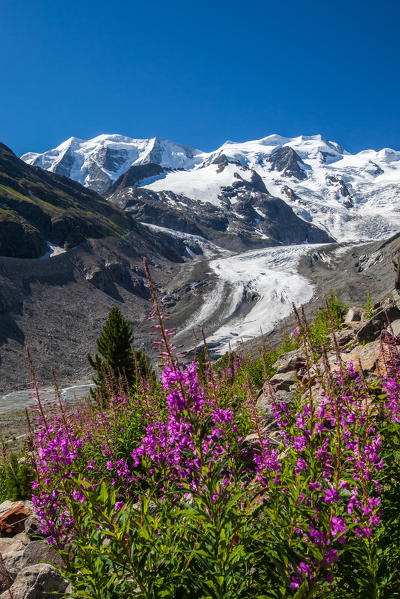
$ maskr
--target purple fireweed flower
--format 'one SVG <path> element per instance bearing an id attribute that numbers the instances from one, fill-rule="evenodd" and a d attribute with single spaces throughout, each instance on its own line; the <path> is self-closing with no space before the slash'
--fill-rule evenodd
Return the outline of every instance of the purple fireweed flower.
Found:
<path id="1" fill-rule="evenodd" d="M 77 502 L 83 503 L 85 502 L 85 498 L 82 492 L 76 489 L 74 489 L 72 493 L 72 498 L 73 496 L 74 501 L 79 501 Z"/>
<path id="2" fill-rule="evenodd" d="M 322 488 L 320 484 L 316 481 L 314 482 L 310 482 L 309 484 L 309 488 L 313 491 L 317 490 L 321 490 Z"/>
<path id="3" fill-rule="evenodd" d="M 296 474 L 298 474 L 302 471 L 308 470 L 307 469 L 307 463 L 304 459 L 300 458 L 298 458 L 296 466 L 294 470 Z"/>
<path id="4" fill-rule="evenodd" d="M 293 440 L 293 447 L 299 452 L 301 452 L 308 443 L 307 438 L 303 435 L 301 436 L 295 437 Z"/>
<path id="5" fill-rule="evenodd" d="M 303 561 L 302 560 L 299 564 L 298 572 L 299 574 L 303 574 L 304 573 L 307 579 L 311 580 L 312 578 L 312 571 L 310 565 Z"/>
<path id="6" fill-rule="evenodd" d="M 311 523 L 309 529 L 310 529 L 309 536 L 314 545 L 319 546 L 323 544 L 325 540 L 325 535 L 320 530 L 315 528 Z"/>
<path id="7" fill-rule="evenodd" d="M 340 533 L 345 533 L 346 531 L 346 524 L 343 518 L 341 517 L 334 517 L 336 516 L 332 517 L 331 526 L 331 535 L 335 537 L 336 536 Z"/>
<path id="8" fill-rule="evenodd" d="M 338 562 L 339 559 L 337 554 L 337 550 L 335 549 L 328 549 L 325 554 L 322 564 L 326 567 L 327 566 L 331 563 Z"/>
<path id="9" fill-rule="evenodd" d="M 297 590 L 300 586 L 302 583 L 302 579 L 301 575 L 297 574 L 292 574 L 290 578 L 290 582 L 289 587 L 294 590 Z"/>
<path id="10" fill-rule="evenodd" d="M 324 501 L 329 504 L 337 502 L 339 499 L 339 495 L 336 489 L 325 489 L 324 494 L 325 494 Z"/>

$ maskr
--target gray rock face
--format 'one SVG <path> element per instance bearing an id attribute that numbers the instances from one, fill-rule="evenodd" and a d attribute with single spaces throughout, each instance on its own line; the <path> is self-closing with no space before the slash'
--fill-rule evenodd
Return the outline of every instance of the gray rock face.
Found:
<path id="1" fill-rule="evenodd" d="M 4 538 L 0 538 L 0 553 L 3 557 L 8 553 L 22 550 L 24 548 L 24 544 L 21 540 L 14 537 L 8 537 Z"/>
<path id="2" fill-rule="evenodd" d="M 4 555 L 3 560 L 4 567 L 6 571 L 8 579 L 14 581 L 18 573 L 22 570 L 23 566 L 23 556 L 24 550 L 19 550 L 17 551 L 13 551 L 9 552 Z"/>
<path id="3" fill-rule="evenodd" d="M 385 325 L 388 324 L 388 319 L 390 322 L 400 318 L 400 311 L 397 307 L 393 305 L 386 310 L 382 310 L 377 313 L 360 328 L 357 333 L 357 338 L 359 342 L 370 342 L 375 340 L 380 334 Z"/>
<path id="4" fill-rule="evenodd" d="M 271 378 L 270 382 L 275 390 L 280 391 L 280 390 L 285 391 L 290 391 L 290 389 L 297 381 L 297 375 L 296 371 L 291 371 L 285 372 L 278 373 Z"/>
<path id="5" fill-rule="evenodd" d="M 350 342 L 354 341 L 356 333 L 355 333 L 354 329 L 350 328 L 346 328 L 336 332 L 336 339 L 338 343 L 339 347 L 343 347 Z"/>
<path id="6" fill-rule="evenodd" d="M 109 196 L 109 201 L 128 212 L 131 216 L 140 221 L 204 237 L 227 249 L 236 249 L 274 245 L 278 243 L 321 243 L 333 241 L 326 232 L 299 218 L 294 212 L 282 199 L 270 196 L 260 176 L 254 171 L 242 166 L 246 179 L 235 172 L 235 179 L 232 185 L 221 188 L 219 196 L 219 206 L 210 203 L 198 201 L 169 191 L 154 191 L 138 187 L 123 187 L 122 180 L 116 192 Z M 216 157 L 219 169 L 223 170 L 229 163 L 224 155 Z"/>
<path id="7" fill-rule="evenodd" d="M 307 178 L 305 170 L 307 167 L 295 150 L 288 146 L 283 146 L 273 153 L 268 159 L 271 164 L 273 169 L 281 172 L 285 175 L 295 178 L 299 180 L 303 180 Z"/>
<path id="8" fill-rule="evenodd" d="M 0 536 L 0 555 L 1 559 L 0 578 L 0 586 L 2 590 L 8 589 L 1 594 L 0 598 L 15 599 L 42 599 L 57 596 L 62 597 L 68 584 L 53 566 L 63 566 L 63 561 L 58 552 L 44 541 L 34 540 L 25 532 L 14 532 L 20 528 L 13 526 L 13 531 L 5 536 Z M 36 531 L 38 525 L 38 518 L 34 511 L 32 501 L 5 501 L 0 506 L 0 519 L 14 525 L 13 514 L 22 514 L 23 520 L 16 522 L 23 526 L 31 534 Z M 56 591 L 56 595 L 52 594 Z"/>
<path id="9" fill-rule="evenodd" d="M 42 541 L 33 541 L 27 545 L 22 552 L 22 559 L 21 563 L 23 568 L 44 562 L 45 563 L 55 565 L 63 565 L 63 561 L 57 551 L 46 543 Z"/>
<path id="10" fill-rule="evenodd" d="M 158 176 L 165 172 L 169 172 L 171 170 L 160 166 L 159 164 L 151 163 L 146 164 L 136 165 L 132 166 L 122 175 L 115 182 L 106 192 L 106 197 L 124 189 L 135 186 L 137 184 L 141 181 L 150 177 Z"/>
<path id="11" fill-rule="evenodd" d="M 305 361 L 304 352 L 301 348 L 285 353 L 278 359 L 274 365 L 278 373 L 285 373 L 291 371 L 297 370 L 303 366 Z"/>
<path id="12" fill-rule="evenodd" d="M 348 188 L 342 179 L 335 176 L 329 175 L 326 180 L 335 188 L 337 193 L 343 200 L 343 205 L 347 208 L 353 208 L 354 204 L 353 199 Z"/>
<path id="13" fill-rule="evenodd" d="M 389 330 L 395 337 L 399 337 L 400 335 L 400 319 L 396 319 L 398 320 L 394 320 L 391 324 L 391 328 Z"/>
<path id="14" fill-rule="evenodd" d="M 10 589 L 13 599 L 52 599 L 56 597 L 62 597 L 65 590 L 68 584 L 53 566 L 46 564 L 37 564 L 23 569 L 17 576 Z M 9 591 L 5 591 L 0 595 L 0 599 L 10 599 L 10 595 Z"/>
<path id="15" fill-rule="evenodd" d="M 363 313 L 363 310 L 359 308 L 353 308 L 355 307 L 351 308 L 350 308 L 345 317 L 344 322 L 347 323 L 357 322 L 361 321 Z"/>
<path id="16" fill-rule="evenodd" d="M 28 538 L 32 537 L 36 537 L 41 535 L 41 528 L 40 521 L 37 515 L 36 514 L 32 514 L 26 519 L 25 524 L 25 533 L 21 533 L 21 534 L 25 534 Z"/>

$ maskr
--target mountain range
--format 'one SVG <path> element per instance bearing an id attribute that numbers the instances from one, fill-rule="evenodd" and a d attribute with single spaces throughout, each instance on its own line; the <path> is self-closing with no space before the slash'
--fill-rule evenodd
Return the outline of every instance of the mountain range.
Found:
<path id="1" fill-rule="evenodd" d="M 56 148 L 40 154 L 30 152 L 21 157 L 25 162 L 68 177 L 99 193 L 143 222 L 173 228 L 219 240 L 226 247 L 232 247 L 232 237 L 239 237 L 244 243 L 259 245 L 321 241 L 350 241 L 385 238 L 399 229 L 400 152 L 387 148 L 378 151 L 366 150 L 353 154 L 343 149 L 338 143 L 326 140 L 321 135 L 303 136 L 291 138 L 273 134 L 258 140 L 239 143 L 228 141 L 214 151 L 206 152 L 162 139 L 134 139 L 118 135 L 101 135 L 88 141 L 71 138 Z M 299 231 L 290 240 L 290 231 Z"/>

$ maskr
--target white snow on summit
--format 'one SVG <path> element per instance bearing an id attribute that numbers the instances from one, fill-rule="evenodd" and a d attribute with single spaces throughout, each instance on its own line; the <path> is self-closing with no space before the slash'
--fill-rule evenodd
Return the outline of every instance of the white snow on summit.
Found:
<path id="1" fill-rule="evenodd" d="M 386 237 L 400 229 L 400 152 L 391 149 L 365 150 L 353 155 L 342 149 L 337 143 L 325 140 L 320 135 L 289 138 L 273 135 L 262 139 L 241 143 L 227 142 L 217 150 L 206 155 L 202 163 L 189 171 L 170 173 L 146 187 L 155 191 L 169 190 L 196 199 L 218 203 L 219 190 L 234 180 L 235 171 L 244 178 L 239 164 L 255 171 L 260 175 L 270 193 L 288 203 L 299 217 L 326 230 L 337 240 L 341 242 L 382 238 Z M 277 150 L 286 147 L 292 148 L 304 164 L 303 170 L 306 178 L 302 180 L 273 168 L 270 159 Z M 217 165 L 211 163 L 221 155 L 234 163 L 220 173 Z"/>
<path id="2" fill-rule="evenodd" d="M 153 162 L 165 167 L 175 169 L 185 169 L 192 168 L 202 160 L 203 152 L 171 141 L 156 138 L 148 139 L 135 139 L 116 134 L 104 134 L 88 140 L 71 137 L 56 148 L 40 154 L 30 152 L 21 156 L 22 160 L 32 165 L 38 166 L 55 173 L 64 175 L 76 181 L 101 193 L 105 191 L 118 177 L 128 170 L 131 166 Z"/>

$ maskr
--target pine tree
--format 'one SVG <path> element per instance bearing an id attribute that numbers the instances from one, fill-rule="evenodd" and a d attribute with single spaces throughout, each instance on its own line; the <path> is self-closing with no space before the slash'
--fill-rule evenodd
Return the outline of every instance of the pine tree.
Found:
<path id="1" fill-rule="evenodd" d="M 93 359 L 88 353 L 87 358 L 90 365 L 97 371 L 97 377 L 92 379 L 95 384 L 95 388 L 90 390 L 93 398 L 99 397 L 103 399 L 107 396 L 109 389 L 112 392 L 117 392 L 121 385 L 121 381 L 130 388 L 135 384 L 136 374 L 134 352 L 132 348 L 133 336 L 133 330 L 132 326 L 122 315 L 117 307 L 113 307 L 110 312 L 101 333 L 96 342 L 98 351 Z"/>

